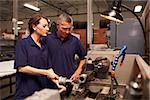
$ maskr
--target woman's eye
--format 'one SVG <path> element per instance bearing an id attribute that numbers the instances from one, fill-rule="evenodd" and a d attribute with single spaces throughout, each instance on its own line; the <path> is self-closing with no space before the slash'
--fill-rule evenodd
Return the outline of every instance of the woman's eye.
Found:
<path id="1" fill-rule="evenodd" d="M 48 27 L 48 25 L 43 25 L 44 28 Z"/>

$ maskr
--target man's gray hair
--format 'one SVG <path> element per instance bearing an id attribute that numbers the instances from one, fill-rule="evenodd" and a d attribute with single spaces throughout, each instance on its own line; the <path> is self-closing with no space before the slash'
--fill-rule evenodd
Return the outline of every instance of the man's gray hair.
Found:
<path id="1" fill-rule="evenodd" d="M 64 22 L 72 23 L 73 25 L 73 20 L 71 16 L 66 14 L 62 14 L 58 17 L 57 22 L 58 25 L 62 23 L 60 22 L 66 21 Z"/>

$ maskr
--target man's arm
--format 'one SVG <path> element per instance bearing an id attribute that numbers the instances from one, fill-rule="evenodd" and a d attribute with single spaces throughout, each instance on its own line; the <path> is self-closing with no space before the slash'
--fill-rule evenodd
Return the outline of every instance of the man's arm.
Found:
<path id="1" fill-rule="evenodd" d="M 71 77 L 70 79 L 72 80 L 76 80 L 79 76 L 81 73 L 83 69 L 83 65 L 84 65 L 86 60 L 85 59 L 81 59 L 83 60 L 80 60 L 79 67 L 78 65 L 77 69 Z"/>

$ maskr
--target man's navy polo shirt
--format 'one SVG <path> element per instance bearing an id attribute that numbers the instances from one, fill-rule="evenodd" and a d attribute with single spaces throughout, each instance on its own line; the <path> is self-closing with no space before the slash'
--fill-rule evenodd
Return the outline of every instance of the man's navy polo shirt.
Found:
<path id="1" fill-rule="evenodd" d="M 49 59 L 48 58 L 48 51 L 47 47 L 43 41 L 41 49 L 34 41 L 31 37 L 32 36 L 28 36 L 28 37 L 17 42 L 16 47 L 16 55 L 15 64 L 14 68 L 16 69 L 21 66 L 31 66 L 35 68 L 42 69 L 49 69 L 51 65 L 50 63 L 51 63 Z M 29 74 L 21 73 L 17 71 L 16 76 L 16 89 L 15 100 L 17 99 L 17 100 L 21 99 L 20 100 L 32 94 L 36 91 L 46 88 L 50 88 L 52 83 L 51 80 L 50 82 L 46 76 L 38 75 L 31 75 Z"/>
<path id="2" fill-rule="evenodd" d="M 60 39 L 57 35 L 57 33 L 52 33 L 48 35 L 46 40 L 48 47 L 51 58 L 52 63 L 52 67 L 56 74 L 57 73 L 59 75 L 64 76 L 68 78 L 70 78 L 75 71 L 76 70 L 75 63 L 75 54 L 77 54 L 78 55 L 80 59 L 84 59 L 86 54 L 86 52 L 81 43 L 79 39 L 76 37 L 72 35 L 70 35 L 62 41 Z"/>

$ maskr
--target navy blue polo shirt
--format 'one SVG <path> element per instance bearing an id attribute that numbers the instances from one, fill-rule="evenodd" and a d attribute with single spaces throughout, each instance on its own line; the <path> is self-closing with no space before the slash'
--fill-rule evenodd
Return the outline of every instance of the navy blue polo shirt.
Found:
<path id="1" fill-rule="evenodd" d="M 43 41 L 42 43 L 42 47 L 40 48 L 34 41 L 31 36 L 28 36 L 28 37 L 17 42 L 15 50 L 16 50 L 16 55 L 14 68 L 16 69 L 21 66 L 29 66 L 40 69 L 49 69 L 51 65 L 51 62 L 49 58 L 48 57 L 48 50 L 46 45 Z M 46 76 L 38 75 L 33 75 L 29 74 L 21 73 L 17 71 L 16 74 L 16 89 L 15 100 L 21 100 L 26 97 L 31 95 L 32 94 L 36 91 L 38 91 L 42 89 L 47 88 L 52 88 L 53 86 L 51 87 L 51 84 L 54 85 Z"/>
<path id="2" fill-rule="evenodd" d="M 51 58 L 53 70 L 59 75 L 69 78 L 70 78 L 75 71 L 76 70 L 75 61 L 75 54 L 77 54 L 78 55 L 80 59 L 84 59 L 86 55 L 86 52 L 81 43 L 80 40 L 76 37 L 72 35 L 71 34 L 62 41 L 57 35 L 57 33 L 52 33 L 48 35 L 46 40 L 47 46 L 48 44 L 48 49 L 50 54 L 49 54 Z"/>

